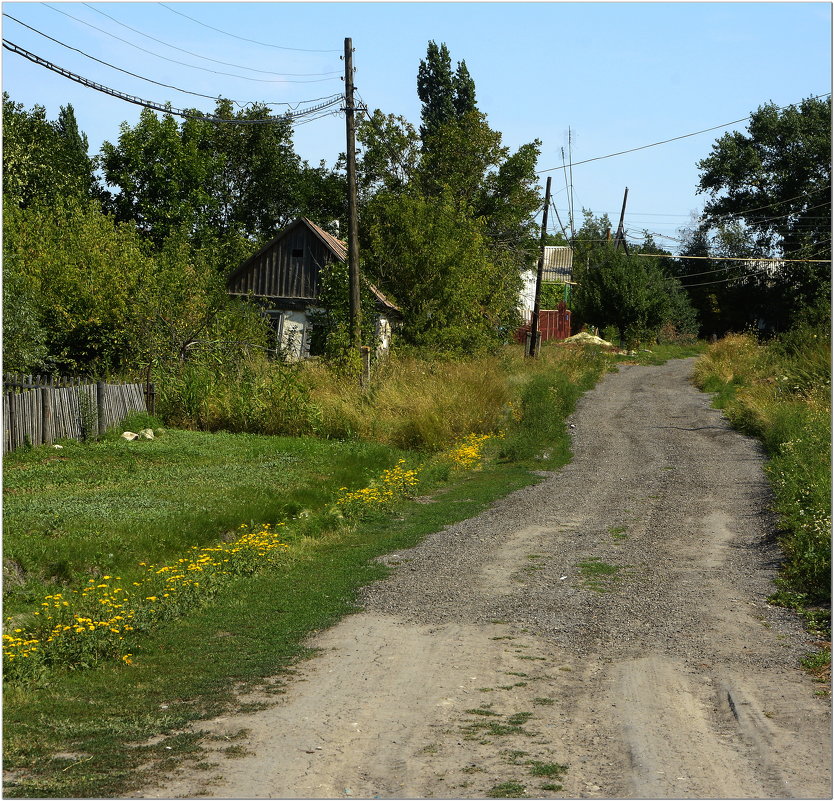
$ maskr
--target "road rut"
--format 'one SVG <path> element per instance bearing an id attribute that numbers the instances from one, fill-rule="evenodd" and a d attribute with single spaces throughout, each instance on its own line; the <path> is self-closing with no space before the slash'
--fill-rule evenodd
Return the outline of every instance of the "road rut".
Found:
<path id="1" fill-rule="evenodd" d="M 395 568 L 389 577 L 362 590 L 362 610 L 312 640 L 319 655 L 302 664 L 278 701 L 255 713 L 223 717 L 200 724 L 219 764 L 209 771 L 184 770 L 161 779 L 136 797 L 314 798 L 477 798 L 510 793 L 545 798 L 831 798 L 831 709 L 819 686 L 797 668 L 798 659 L 813 646 L 793 614 L 767 604 L 779 563 L 759 445 L 729 428 L 719 411 L 688 382 L 693 360 L 676 360 L 659 367 L 623 366 L 583 397 L 570 421 L 575 459 L 566 467 L 492 505 L 481 514 L 429 536 L 418 547 L 382 558 Z M 231 760 L 220 752 L 237 735 L 248 755 Z"/>

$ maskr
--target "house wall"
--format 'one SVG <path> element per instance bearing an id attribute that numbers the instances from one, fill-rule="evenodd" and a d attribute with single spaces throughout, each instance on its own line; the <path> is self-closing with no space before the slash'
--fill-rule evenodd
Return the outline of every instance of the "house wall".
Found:
<path id="1" fill-rule="evenodd" d="M 519 296 L 519 307 L 522 318 L 522 325 L 526 325 L 530 323 L 534 306 L 537 273 L 533 270 L 523 270 L 522 275 L 523 284 Z"/>
<path id="2" fill-rule="evenodd" d="M 252 294 L 258 296 L 307 299 L 316 299 L 319 291 L 319 275 L 322 267 L 334 260 L 332 254 L 318 238 L 305 226 L 298 225 L 277 242 L 251 259 L 246 269 L 229 284 L 229 291 L 234 294 Z"/>
<path id="3" fill-rule="evenodd" d="M 312 327 L 306 311 L 289 310 L 272 313 L 277 317 L 276 324 L 276 334 L 277 346 L 283 357 L 289 361 L 297 361 L 308 356 L 310 349 L 310 336 Z"/>

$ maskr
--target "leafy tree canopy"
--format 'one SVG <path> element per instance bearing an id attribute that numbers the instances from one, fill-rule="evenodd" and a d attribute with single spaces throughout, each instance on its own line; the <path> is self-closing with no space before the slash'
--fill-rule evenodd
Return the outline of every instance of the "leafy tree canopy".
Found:
<path id="1" fill-rule="evenodd" d="M 58 121 L 47 121 L 45 108 L 37 105 L 27 112 L 22 104 L 14 103 L 5 92 L 3 98 L 3 203 L 24 206 L 43 204 L 47 205 L 69 197 L 90 197 L 94 195 L 95 180 L 92 161 L 88 155 L 87 137 L 79 131 L 72 106 L 61 107 Z"/>
<path id="2" fill-rule="evenodd" d="M 450 54 L 445 42 L 438 46 L 433 40 L 428 43 L 426 59 L 420 62 L 417 81 L 418 97 L 422 103 L 420 135 L 425 147 L 428 140 L 434 137 L 440 129 L 453 120 L 461 118 L 470 112 L 476 110 L 475 85 L 464 61 L 459 62 L 456 71 L 452 71 Z"/>
<path id="3" fill-rule="evenodd" d="M 378 193 L 369 204 L 365 214 L 365 268 L 371 277 L 388 291 L 402 309 L 404 315 L 402 336 L 408 344 L 449 352 L 468 353 L 499 344 L 518 324 L 517 298 L 521 280 L 518 270 L 505 270 L 491 258 L 485 243 L 484 224 L 460 211 L 450 197 L 425 198 L 418 193 Z"/>
<path id="4" fill-rule="evenodd" d="M 107 183 L 114 188 L 108 206 L 120 220 L 134 220 L 142 233 L 158 247 L 173 231 L 186 230 L 197 247 L 216 247 L 226 269 L 233 267 L 257 245 L 267 240 L 297 216 L 303 215 L 326 224 L 344 217 L 344 178 L 322 165 L 313 169 L 294 152 L 290 117 L 273 118 L 269 106 L 257 105 L 234 113 L 231 101 L 220 99 L 213 115 L 230 120 L 272 120 L 267 124 L 223 124 L 192 118 L 178 123 L 171 114 L 160 117 L 145 109 L 135 127 L 123 122 L 118 143 L 104 142 L 100 162 Z"/>
<path id="5" fill-rule="evenodd" d="M 664 326 L 674 330 L 677 335 L 693 336 L 697 331 L 696 317 L 685 293 L 676 279 L 668 277 L 654 259 L 642 257 L 635 253 L 628 254 L 609 243 L 592 251 L 585 266 L 581 265 L 574 271 L 579 284 L 575 307 L 582 322 L 602 328 L 613 326 L 618 330 L 620 338 L 630 346 L 656 340 Z"/>
<path id="6" fill-rule="evenodd" d="M 772 104 L 763 105 L 751 116 L 747 134 L 736 132 L 726 134 L 716 141 L 709 156 L 697 164 L 701 172 L 699 190 L 710 195 L 705 207 L 703 227 L 735 256 L 748 255 L 788 258 L 775 274 L 760 282 L 761 304 L 777 311 L 771 322 L 778 328 L 788 327 L 796 315 L 809 308 L 830 309 L 831 237 L 831 99 L 809 98 L 798 104 L 781 109 Z M 747 321 L 743 318 L 728 323 L 737 329 Z M 824 263 L 793 261 L 798 259 L 825 259 Z"/>
<path id="7" fill-rule="evenodd" d="M 698 190 L 710 195 L 704 211 L 705 221 L 712 227 L 729 218 L 741 220 L 753 232 L 756 245 L 763 251 L 788 256 L 828 255 L 831 242 L 831 97 L 823 99 L 809 99 L 782 109 L 772 104 L 763 105 L 751 116 L 747 134 L 736 132 L 726 134 L 716 141 L 709 156 L 698 163 L 701 174 Z"/>

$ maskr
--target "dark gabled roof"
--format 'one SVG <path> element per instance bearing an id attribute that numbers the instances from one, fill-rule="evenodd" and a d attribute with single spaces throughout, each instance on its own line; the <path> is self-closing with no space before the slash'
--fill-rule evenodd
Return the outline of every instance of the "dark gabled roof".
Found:
<path id="1" fill-rule="evenodd" d="M 249 267 L 251 263 L 285 237 L 299 225 L 306 225 L 310 231 L 314 233 L 339 262 L 346 262 L 348 259 L 347 244 L 343 241 L 330 234 L 306 217 L 299 217 L 283 229 L 275 237 L 242 263 L 227 279 L 228 286 Z M 380 305 L 388 310 L 401 314 L 401 309 L 394 304 L 375 286 L 369 282 L 367 282 L 370 289 Z"/>
<path id="2" fill-rule="evenodd" d="M 311 229 L 331 251 L 338 261 L 344 262 L 348 260 L 347 244 L 328 233 L 307 218 L 301 217 L 299 221 L 306 223 Z"/>

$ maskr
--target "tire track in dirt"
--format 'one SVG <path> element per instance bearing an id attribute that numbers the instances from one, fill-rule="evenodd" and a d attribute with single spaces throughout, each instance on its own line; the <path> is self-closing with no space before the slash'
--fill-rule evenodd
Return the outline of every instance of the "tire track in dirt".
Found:
<path id="1" fill-rule="evenodd" d="M 718 411 L 688 383 L 691 359 L 656 367 L 629 367 L 607 376 L 581 402 L 573 417 L 575 460 L 537 485 L 513 493 L 476 517 L 435 533 L 415 548 L 390 556 L 394 574 L 362 591 L 363 610 L 313 639 L 320 655 L 301 665 L 281 698 L 254 695 L 244 700 L 271 699 L 269 709 L 201 723 L 219 764 L 208 772 L 188 769 L 160 780 L 141 797 L 325 798 L 484 797 L 501 789 L 533 797 L 614 798 L 831 798 L 831 716 L 828 702 L 814 695 L 818 687 L 795 666 L 810 644 L 800 624 L 790 613 L 766 604 L 778 562 L 768 510 L 768 492 L 756 443 L 730 430 Z M 239 741 L 248 754 L 234 760 L 223 755 L 229 739 L 244 731 Z"/>

